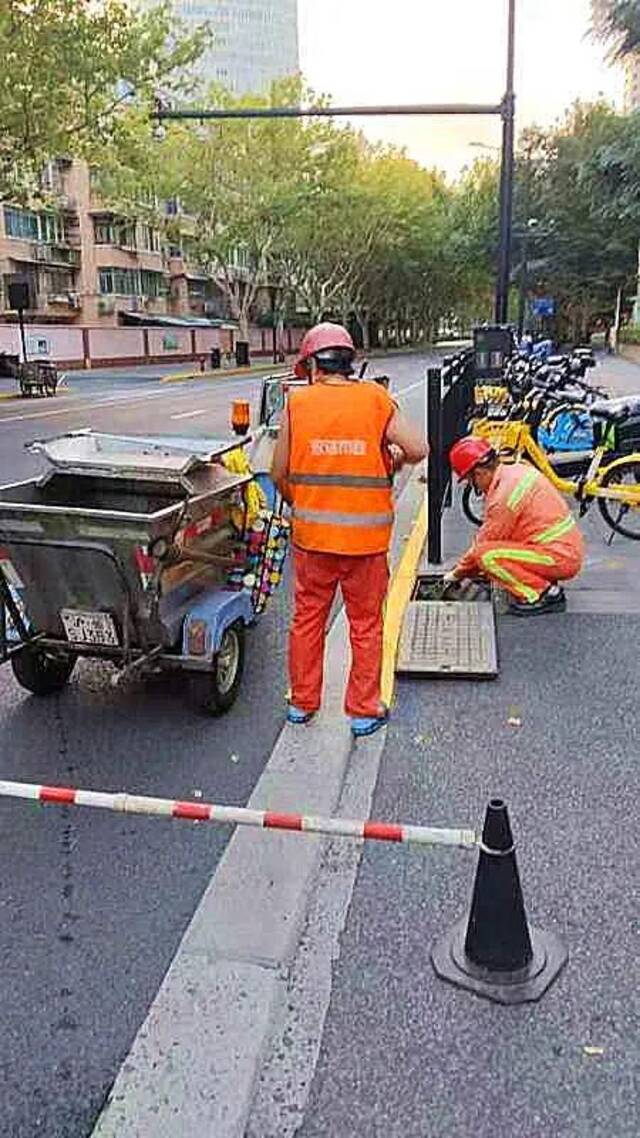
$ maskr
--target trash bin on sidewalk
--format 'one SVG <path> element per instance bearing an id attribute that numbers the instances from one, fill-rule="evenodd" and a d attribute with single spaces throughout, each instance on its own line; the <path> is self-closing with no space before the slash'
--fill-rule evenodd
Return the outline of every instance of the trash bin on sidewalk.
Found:
<path id="1" fill-rule="evenodd" d="M 510 327 L 498 325 L 483 325 L 473 329 L 474 349 L 474 380 L 487 379 L 496 379 L 502 376 L 504 365 L 513 352 L 513 335 Z"/>
<path id="2" fill-rule="evenodd" d="M 213 347 L 210 351 L 210 365 L 211 369 L 216 370 L 221 368 L 221 349 L 218 347 Z"/>
<path id="3" fill-rule="evenodd" d="M 238 367 L 246 367 L 250 366 L 249 348 L 250 348 L 249 342 L 238 340 L 235 345 L 236 365 Z"/>

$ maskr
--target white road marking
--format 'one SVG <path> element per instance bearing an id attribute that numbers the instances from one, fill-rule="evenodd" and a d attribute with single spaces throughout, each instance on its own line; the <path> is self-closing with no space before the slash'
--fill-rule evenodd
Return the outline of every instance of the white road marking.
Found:
<path id="1" fill-rule="evenodd" d="M 206 413 L 206 409 L 199 409 L 197 410 L 190 411 L 172 415 L 169 417 L 173 420 L 177 420 L 190 418 L 194 417 L 199 416 Z"/>
<path id="2" fill-rule="evenodd" d="M 94 400 L 89 400 L 83 405 L 79 406 L 59 408 L 51 411 L 4 416 L 0 415 L 0 425 L 30 420 L 44 419 L 57 416 L 96 411 L 104 407 L 111 407 L 136 404 L 154 398 L 177 399 L 181 401 L 194 395 L 194 390 L 176 392 L 166 385 L 163 388 L 146 392 L 140 395 L 132 395 L 130 391 L 120 397 Z M 227 393 L 237 388 L 248 390 L 248 384 L 246 380 L 238 381 L 222 381 L 205 394 Z M 206 393 L 199 389 L 198 393 L 201 397 Z"/>
<path id="3" fill-rule="evenodd" d="M 397 391 L 393 391 L 392 394 L 397 396 L 404 395 L 411 391 L 420 387 L 424 387 L 425 382 L 424 378 L 408 386 Z"/>

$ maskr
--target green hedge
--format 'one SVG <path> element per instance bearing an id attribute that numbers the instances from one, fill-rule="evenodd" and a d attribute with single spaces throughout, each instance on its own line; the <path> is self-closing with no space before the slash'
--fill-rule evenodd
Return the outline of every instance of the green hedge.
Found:
<path id="1" fill-rule="evenodd" d="M 621 329 L 619 338 L 621 343 L 634 344 L 640 344 L 640 327 L 629 327 L 631 326 Z"/>

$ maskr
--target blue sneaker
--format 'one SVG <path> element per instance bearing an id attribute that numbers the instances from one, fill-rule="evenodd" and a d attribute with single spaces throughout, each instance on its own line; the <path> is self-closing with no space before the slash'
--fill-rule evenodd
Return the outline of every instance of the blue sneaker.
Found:
<path id="1" fill-rule="evenodd" d="M 287 722 L 294 725 L 302 725 L 308 723 L 314 716 L 316 712 L 307 712 L 298 708 L 293 705 L 289 705 L 286 718 Z"/>
<path id="2" fill-rule="evenodd" d="M 355 738 L 366 737 L 374 734 L 388 723 L 389 719 L 389 710 L 385 709 L 383 713 L 374 717 L 351 717 L 351 732 Z"/>

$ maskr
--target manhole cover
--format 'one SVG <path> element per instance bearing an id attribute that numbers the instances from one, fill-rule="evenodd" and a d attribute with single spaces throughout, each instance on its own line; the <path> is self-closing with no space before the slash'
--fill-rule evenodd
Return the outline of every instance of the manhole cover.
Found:
<path id="1" fill-rule="evenodd" d="M 487 602 L 441 601 L 414 601 L 409 604 L 405 615 L 398 657 L 397 671 L 415 673 L 427 676 L 495 677 L 498 672 L 496 633 L 493 605 Z"/>

